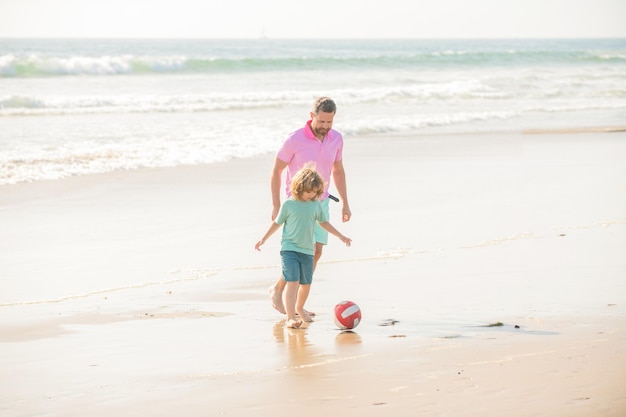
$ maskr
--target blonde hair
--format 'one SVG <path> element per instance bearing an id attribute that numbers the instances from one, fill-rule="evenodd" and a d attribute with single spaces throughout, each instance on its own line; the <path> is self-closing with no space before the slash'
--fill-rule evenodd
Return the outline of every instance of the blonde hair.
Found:
<path id="1" fill-rule="evenodd" d="M 317 194 L 314 199 L 318 199 L 323 194 L 325 185 L 324 180 L 316 170 L 313 164 L 306 164 L 303 168 L 298 171 L 292 178 L 290 186 L 292 197 L 301 201 L 303 192 L 309 192 L 313 191 Z"/>

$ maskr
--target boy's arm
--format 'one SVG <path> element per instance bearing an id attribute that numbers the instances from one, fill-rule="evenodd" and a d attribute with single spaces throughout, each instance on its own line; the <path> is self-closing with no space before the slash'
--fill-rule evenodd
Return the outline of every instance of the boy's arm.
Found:
<path id="1" fill-rule="evenodd" d="M 350 246 L 351 244 L 351 239 L 343 235 L 333 226 L 328 222 L 320 222 L 319 225 L 330 233 L 334 235 L 339 238 L 342 242 L 346 244 L 346 246 Z"/>
<path id="2" fill-rule="evenodd" d="M 280 227 L 281 226 L 274 222 L 272 222 L 268 230 L 264 236 L 256 243 L 255 248 L 256 250 L 260 251 L 260 246 L 262 246 L 270 236 L 276 232 Z"/>

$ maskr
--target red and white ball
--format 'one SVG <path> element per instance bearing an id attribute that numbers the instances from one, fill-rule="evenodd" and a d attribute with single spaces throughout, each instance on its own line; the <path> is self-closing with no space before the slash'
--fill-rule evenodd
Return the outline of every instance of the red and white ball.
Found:
<path id="1" fill-rule="evenodd" d="M 360 322 L 362 317 L 360 308 L 357 304 L 351 301 L 344 300 L 337 304 L 334 309 L 334 320 L 336 325 L 342 330 L 347 329 L 353 329 L 358 326 Z"/>

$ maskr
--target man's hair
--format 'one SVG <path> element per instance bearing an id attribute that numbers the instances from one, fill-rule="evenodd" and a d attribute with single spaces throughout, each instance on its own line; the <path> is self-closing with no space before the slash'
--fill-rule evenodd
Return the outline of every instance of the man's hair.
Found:
<path id="1" fill-rule="evenodd" d="M 314 191 L 316 194 L 315 200 L 323 194 L 325 185 L 324 181 L 320 175 L 315 169 L 314 165 L 309 163 L 297 172 L 292 179 L 290 186 L 292 196 L 297 200 L 301 200 L 303 192 L 309 192 Z"/>
<path id="2" fill-rule="evenodd" d="M 336 113 L 336 104 L 332 99 L 328 97 L 323 96 L 316 99 L 313 105 L 312 112 L 317 115 L 320 111 L 327 113 Z"/>

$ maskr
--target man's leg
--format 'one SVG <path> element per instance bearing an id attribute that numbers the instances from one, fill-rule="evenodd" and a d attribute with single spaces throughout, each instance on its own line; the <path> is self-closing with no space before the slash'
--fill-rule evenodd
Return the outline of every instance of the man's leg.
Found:
<path id="1" fill-rule="evenodd" d="M 269 288 L 269 292 L 272 303 L 272 307 L 280 313 L 285 314 L 286 312 L 283 302 L 282 298 L 283 292 L 285 288 L 286 283 L 281 275 L 275 283 Z"/>
<path id="2" fill-rule="evenodd" d="M 316 267 L 319 260 L 321 258 L 324 246 L 324 244 L 318 243 L 316 243 L 315 246 L 315 250 L 313 268 L 314 273 L 316 268 Z"/>

